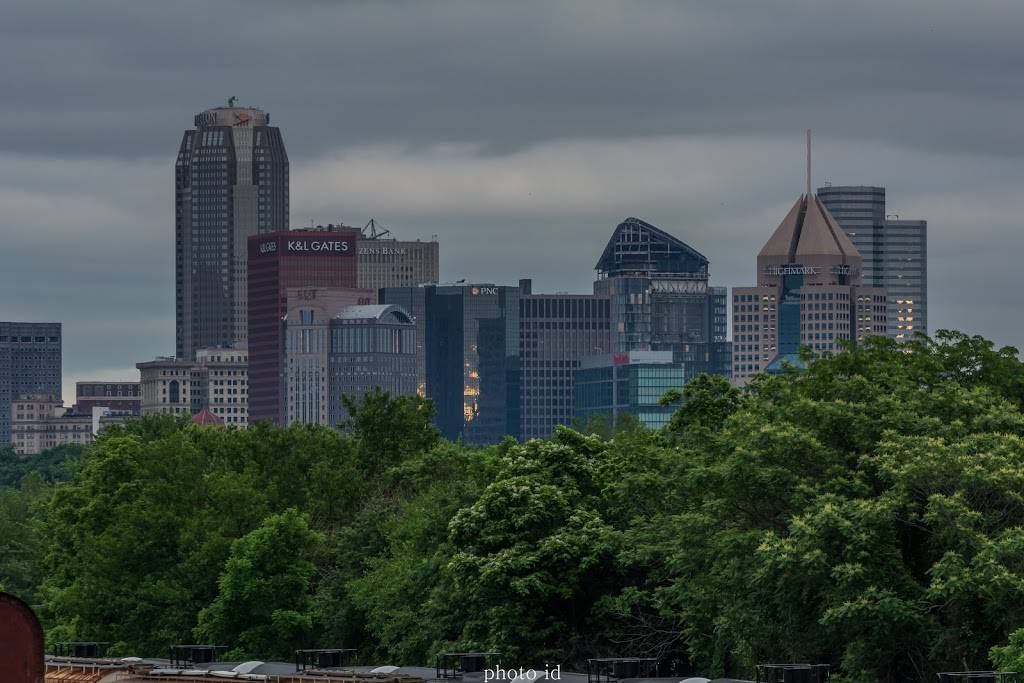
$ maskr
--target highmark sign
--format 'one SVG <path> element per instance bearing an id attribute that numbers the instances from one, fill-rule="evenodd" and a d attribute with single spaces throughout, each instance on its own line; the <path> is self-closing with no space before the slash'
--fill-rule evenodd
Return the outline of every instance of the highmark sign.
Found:
<path id="1" fill-rule="evenodd" d="M 821 269 L 809 266 L 803 266 L 796 264 L 789 264 L 785 265 L 780 265 L 766 266 L 765 273 L 769 275 L 815 275 L 822 271 Z M 848 275 L 856 273 L 857 269 L 853 268 L 848 264 L 838 264 L 832 266 L 829 270 L 832 274 L 839 275 Z"/>
<path id="2" fill-rule="evenodd" d="M 765 270 L 768 275 L 813 275 L 818 273 L 818 269 L 810 266 L 790 265 L 778 265 L 774 266 L 768 266 Z"/>

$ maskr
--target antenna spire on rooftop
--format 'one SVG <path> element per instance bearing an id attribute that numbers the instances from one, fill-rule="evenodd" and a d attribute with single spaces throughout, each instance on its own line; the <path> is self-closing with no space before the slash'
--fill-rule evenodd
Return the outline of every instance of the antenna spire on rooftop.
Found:
<path id="1" fill-rule="evenodd" d="M 809 199 L 811 195 L 811 129 L 806 129 L 806 152 L 807 156 L 806 169 L 806 194 Z"/>

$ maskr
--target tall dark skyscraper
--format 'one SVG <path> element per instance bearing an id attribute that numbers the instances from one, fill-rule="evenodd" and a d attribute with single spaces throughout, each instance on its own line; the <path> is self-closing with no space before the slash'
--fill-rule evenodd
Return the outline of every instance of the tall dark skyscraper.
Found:
<path id="1" fill-rule="evenodd" d="M 247 338 L 247 238 L 254 234 L 289 229 L 289 163 L 279 128 L 269 126 L 269 115 L 259 109 L 235 106 L 232 97 L 228 106 L 209 109 L 195 116 L 195 129 L 185 130 L 175 164 L 176 354 L 181 359 L 193 359 L 198 347 L 226 347 Z"/>
<path id="2" fill-rule="evenodd" d="M 496 443 L 506 436 L 519 434 L 519 305 L 520 287 L 457 283 L 448 285 L 425 285 L 417 287 L 381 288 L 381 303 L 404 306 L 414 317 L 418 335 L 424 339 L 425 375 L 425 394 L 435 402 L 435 422 L 444 437 L 454 441 L 461 436 L 467 443 L 482 444 Z"/>
<path id="3" fill-rule="evenodd" d="M 863 259 L 862 274 L 864 285 L 882 287 L 884 264 L 884 237 L 886 202 L 886 191 L 884 187 L 866 186 L 828 186 L 817 188 L 818 197 L 849 238 Z"/>
<path id="4" fill-rule="evenodd" d="M 7 446 L 11 441 L 11 403 L 23 394 L 43 394 L 59 400 L 61 396 L 62 366 L 61 323 L 0 322 L 0 446 Z"/>
<path id="5" fill-rule="evenodd" d="M 574 375 L 584 358 L 608 353 L 610 341 L 609 326 L 609 301 L 607 297 L 588 294 L 533 294 L 531 280 L 520 280 L 520 388 L 519 403 L 521 440 L 550 437 L 556 425 L 570 425 L 575 417 Z"/>
<path id="6" fill-rule="evenodd" d="M 927 220 L 907 220 L 887 218 L 885 232 L 885 267 L 883 284 L 887 293 L 887 335 L 895 339 L 904 341 L 917 332 L 928 333 L 927 256 Z"/>
<path id="7" fill-rule="evenodd" d="M 874 186 L 825 186 L 817 189 L 819 198 L 864 258 L 863 278 L 865 285 L 884 288 L 887 293 L 887 336 L 899 340 L 909 339 L 916 332 L 927 332 L 927 222 L 923 220 L 903 220 L 886 216 L 886 188 Z"/>
<path id="8" fill-rule="evenodd" d="M 664 231 L 637 218 L 628 218 L 616 227 L 597 264 L 598 278 L 594 285 L 594 293 L 610 298 L 611 351 L 617 353 L 632 351 L 673 351 L 677 361 L 684 364 L 687 378 L 702 373 L 730 375 L 731 348 L 727 339 L 727 290 L 709 285 L 709 260 L 693 248 Z"/>

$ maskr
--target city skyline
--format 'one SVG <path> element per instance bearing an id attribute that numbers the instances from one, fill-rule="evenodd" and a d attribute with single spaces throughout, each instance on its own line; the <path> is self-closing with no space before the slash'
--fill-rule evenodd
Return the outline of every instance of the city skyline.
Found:
<path id="1" fill-rule="evenodd" d="M 594 260 L 612 227 L 631 214 L 660 227 L 710 258 L 718 287 L 749 284 L 749 261 L 803 184 L 803 129 L 816 130 L 814 184 L 886 186 L 890 214 L 929 220 L 929 332 L 949 326 L 1021 347 L 1024 335 L 1014 323 L 1013 255 L 1020 247 L 1021 109 L 1013 68 L 1024 56 L 1011 33 L 1013 8 L 963 12 L 955 3 L 929 3 L 926 24 L 915 13 L 923 4 L 810 12 L 804 2 L 777 3 L 770 9 L 608 2 L 586 12 L 582 4 L 566 3 L 557 12 L 534 4 L 483 11 L 463 3 L 439 3 L 431 13 L 403 5 L 305 5 L 305 13 L 271 7 L 227 37 L 213 28 L 229 21 L 230 9 L 208 6 L 202 27 L 178 9 L 98 3 L 88 10 L 63 7 L 60 27 L 44 20 L 56 5 L 10 3 L 0 10 L 3 55 L 21 66 L 1 78 L 11 97 L 0 108 L 6 124 L 0 140 L 0 210 L 4 216 L 3 319 L 64 323 L 64 395 L 80 380 L 131 380 L 136 361 L 174 352 L 173 155 L 181 130 L 198 110 L 225 104 L 229 96 L 271 112 L 287 143 L 291 166 L 291 227 L 341 220 L 354 225 L 375 216 L 401 239 L 440 238 L 441 278 L 510 284 L 531 277 L 538 291 L 590 292 Z M 57 39 L 71 25 L 82 38 L 64 42 L 60 56 L 28 48 L 26 41 Z M 803 43 L 787 52 L 780 47 L 798 33 Z M 259 41 L 259 55 L 243 49 Z"/>

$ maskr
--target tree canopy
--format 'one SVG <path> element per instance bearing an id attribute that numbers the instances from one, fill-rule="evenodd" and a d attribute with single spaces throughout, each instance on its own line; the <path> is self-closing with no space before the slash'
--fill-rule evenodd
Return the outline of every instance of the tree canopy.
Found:
<path id="1" fill-rule="evenodd" d="M 106 432 L 63 475 L 25 470 L 0 490 L 0 583 L 39 607 L 51 638 L 111 640 L 113 654 L 162 654 L 169 644 L 199 638 L 229 646 L 237 657 L 281 658 L 297 647 L 355 647 L 364 663 L 427 664 L 440 649 L 497 649 L 510 664 L 579 666 L 593 656 L 657 656 L 663 673 L 748 676 L 758 661 L 831 662 L 841 681 L 929 681 L 940 670 L 1024 667 L 1024 368 L 1014 349 L 995 349 L 986 339 L 945 332 L 905 344 L 878 339 L 776 376 L 759 376 L 742 390 L 717 377 L 698 377 L 664 399 L 678 409 L 662 432 L 591 422 L 557 430 L 550 439 L 473 448 L 439 439 L 428 400 L 375 393 L 348 405 L 351 419 L 340 428 L 257 425 L 246 431 L 193 425 L 167 418 L 147 418 Z"/>

